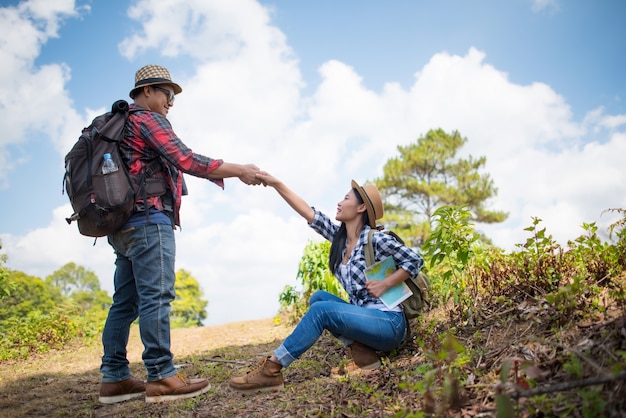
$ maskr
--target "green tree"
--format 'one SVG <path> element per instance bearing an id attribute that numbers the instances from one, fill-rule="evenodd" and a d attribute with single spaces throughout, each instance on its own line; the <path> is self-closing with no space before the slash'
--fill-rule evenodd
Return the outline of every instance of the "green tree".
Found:
<path id="1" fill-rule="evenodd" d="M 203 294 L 198 282 L 188 271 L 181 269 L 176 272 L 176 280 L 175 284 L 176 298 L 172 303 L 172 310 L 170 316 L 171 325 L 173 328 L 180 327 L 188 327 L 201 326 L 203 320 L 207 318 L 206 309 L 208 302 L 202 298 Z"/>
<path id="2" fill-rule="evenodd" d="M 112 305 L 112 297 L 104 290 L 99 289 L 91 291 L 80 290 L 76 290 L 70 295 L 70 299 L 74 302 L 81 311 L 85 312 L 93 309 L 106 310 Z"/>
<path id="3" fill-rule="evenodd" d="M 54 272 L 50 275 L 46 277 L 46 283 L 55 288 L 64 296 L 76 304 L 77 308 L 84 312 L 86 312 L 92 309 L 105 310 L 112 304 L 111 298 L 106 291 L 101 289 L 99 279 L 94 272 L 82 266 L 77 265 L 73 262 L 69 262 Z"/>
<path id="4" fill-rule="evenodd" d="M 60 290 L 62 295 L 69 297 L 72 293 L 77 291 L 94 292 L 100 290 L 100 282 L 97 276 L 94 272 L 72 262 L 69 262 L 54 272 L 50 275 L 46 277 L 46 281 Z"/>
<path id="5" fill-rule="evenodd" d="M 105 308 L 112 303 L 107 293 L 99 288 L 99 282 L 94 274 L 71 263 L 54 273 L 45 280 L 31 276 L 19 271 L 8 271 L 8 280 L 13 284 L 13 288 L 0 305 L 0 361 L 8 359 L 27 358 L 30 354 L 44 352 L 53 347 L 61 347 L 68 341 L 78 336 L 90 338 L 101 335 L 106 313 Z"/>
<path id="6" fill-rule="evenodd" d="M 486 210 L 485 205 L 487 200 L 496 195 L 497 191 L 489 175 L 480 173 L 486 162 L 486 157 L 475 158 L 471 156 L 465 159 L 457 158 L 457 152 L 468 141 L 456 131 L 449 134 L 440 129 L 429 131 L 415 143 L 405 146 L 398 146 L 399 156 L 389 159 L 385 165 L 383 177 L 375 180 L 385 202 L 385 220 L 395 227 L 411 246 L 420 246 L 428 237 L 433 226 L 433 216 L 438 207 L 449 205 L 463 206 L 470 210 L 472 221 L 487 223 L 502 222 L 508 217 L 508 213 Z"/>
<path id="7" fill-rule="evenodd" d="M 63 298 L 59 291 L 45 282 L 40 278 L 28 275 L 20 271 L 11 271 L 9 274 L 9 280 L 14 283 L 14 287 L 11 293 L 3 299 L 0 305 L 0 324 L 3 324 L 9 317 L 22 318 L 27 317 L 30 312 L 37 311 L 44 313 L 49 312 L 63 300 Z"/>

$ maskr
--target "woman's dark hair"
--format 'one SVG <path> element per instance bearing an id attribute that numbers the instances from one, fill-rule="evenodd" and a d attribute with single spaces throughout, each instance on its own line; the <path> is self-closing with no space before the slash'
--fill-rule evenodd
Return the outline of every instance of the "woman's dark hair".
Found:
<path id="1" fill-rule="evenodd" d="M 333 275 L 336 273 L 342 261 L 342 252 L 346 244 L 347 234 L 345 223 L 343 221 L 340 226 L 340 227 L 334 235 L 329 254 L 329 267 Z M 357 190 L 353 188 L 352 189 L 360 205 L 365 202 Z M 369 225 L 369 220 L 367 212 L 366 210 L 362 216 L 363 225 Z"/>

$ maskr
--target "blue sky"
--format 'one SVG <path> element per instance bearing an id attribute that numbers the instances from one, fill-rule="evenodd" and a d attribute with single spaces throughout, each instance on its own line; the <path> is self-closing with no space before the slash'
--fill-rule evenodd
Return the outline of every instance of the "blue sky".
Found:
<path id="1" fill-rule="evenodd" d="M 10 267 L 43 278 L 71 260 L 95 271 L 107 291 L 112 292 L 113 254 L 106 241 L 85 238 L 63 220 L 72 212 L 62 193 L 63 159 L 84 125 L 118 98 L 127 98 L 137 69 L 150 62 L 165 65 L 183 90 L 169 116 L 178 135 L 197 152 L 232 162 L 253 163 L 277 175 L 312 204 L 334 216 L 336 204 L 349 188 L 351 178 L 364 182 L 381 175 L 384 161 L 396 155 L 396 146 L 409 144 L 431 129 L 457 130 L 469 140 L 462 153 L 487 157 L 487 170 L 499 191 L 490 207 L 511 213 L 506 223 L 478 227 L 509 251 L 526 238 L 524 230 L 535 216 L 562 244 L 582 234 L 582 222 L 597 222 L 603 232 L 616 217 L 602 212 L 609 207 L 626 207 L 623 155 L 626 151 L 626 86 L 623 75 L 626 34 L 626 3 L 619 1 L 548 0 L 424 1 L 361 1 L 145 0 L 125 2 L 56 0 L 0 1 L 0 23 L 4 29 L 0 46 L 0 124 L 4 127 L 0 142 L 0 239 Z M 187 269 L 199 280 L 209 302 L 207 325 L 273 316 L 278 307 L 277 296 L 286 284 L 295 284 L 296 268 L 307 240 L 317 238 L 271 189 L 249 187 L 229 179 L 223 192 L 204 180 L 188 178 L 191 194 L 183 202 L 182 231 L 177 232 L 177 267 Z M 244 302 L 248 309 L 231 310 L 233 298 Z"/>

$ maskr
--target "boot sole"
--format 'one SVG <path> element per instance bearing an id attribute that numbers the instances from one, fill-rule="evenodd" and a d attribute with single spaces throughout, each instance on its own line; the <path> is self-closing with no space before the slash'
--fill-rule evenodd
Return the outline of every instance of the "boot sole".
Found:
<path id="1" fill-rule="evenodd" d="M 358 366 L 360 369 L 365 370 L 374 370 L 380 368 L 381 364 L 380 360 L 376 362 L 368 365 L 362 366 Z"/>
<path id="2" fill-rule="evenodd" d="M 372 371 L 377 369 L 381 367 L 381 362 L 379 361 L 374 363 L 360 367 L 353 362 L 343 368 L 335 367 L 331 369 L 331 377 L 335 378 L 356 375 L 358 375 L 365 371 Z"/>
<path id="3" fill-rule="evenodd" d="M 201 389 L 194 392 L 184 394 L 174 395 L 164 395 L 150 396 L 146 396 L 145 401 L 147 403 L 153 403 L 173 401 L 181 399 L 186 399 L 194 397 L 204 393 L 210 390 L 211 386 L 209 383 L 207 386 Z"/>
<path id="4" fill-rule="evenodd" d="M 114 396 L 105 396 L 107 397 L 100 396 L 99 398 L 99 402 L 105 404 L 113 404 L 122 402 L 135 398 L 142 396 L 146 392 L 137 392 L 139 393 L 126 394 Z"/>
<path id="5" fill-rule="evenodd" d="M 246 394 L 253 393 L 259 393 L 276 391 L 280 391 L 284 389 L 284 384 L 280 384 L 280 385 L 265 387 L 249 389 L 241 389 L 234 387 L 231 384 L 230 388 L 238 392 Z"/>

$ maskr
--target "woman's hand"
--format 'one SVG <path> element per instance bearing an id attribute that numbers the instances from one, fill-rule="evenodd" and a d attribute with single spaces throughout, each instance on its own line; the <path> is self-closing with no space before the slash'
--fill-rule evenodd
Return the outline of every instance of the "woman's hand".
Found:
<path id="1" fill-rule="evenodd" d="M 410 277 L 409 273 L 401 268 L 399 268 L 390 275 L 383 280 L 370 280 L 366 281 L 365 287 L 370 295 L 376 297 L 380 298 L 385 291 L 399 284 Z"/>
<path id="2" fill-rule="evenodd" d="M 389 287 L 386 280 L 368 280 L 365 285 L 368 292 L 371 296 L 379 298 L 384 293 L 389 289 Z"/>
<path id="3" fill-rule="evenodd" d="M 276 187 L 281 182 L 277 178 L 268 173 L 264 171 L 260 171 L 256 173 L 256 178 L 259 179 L 264 186 Z"/>

